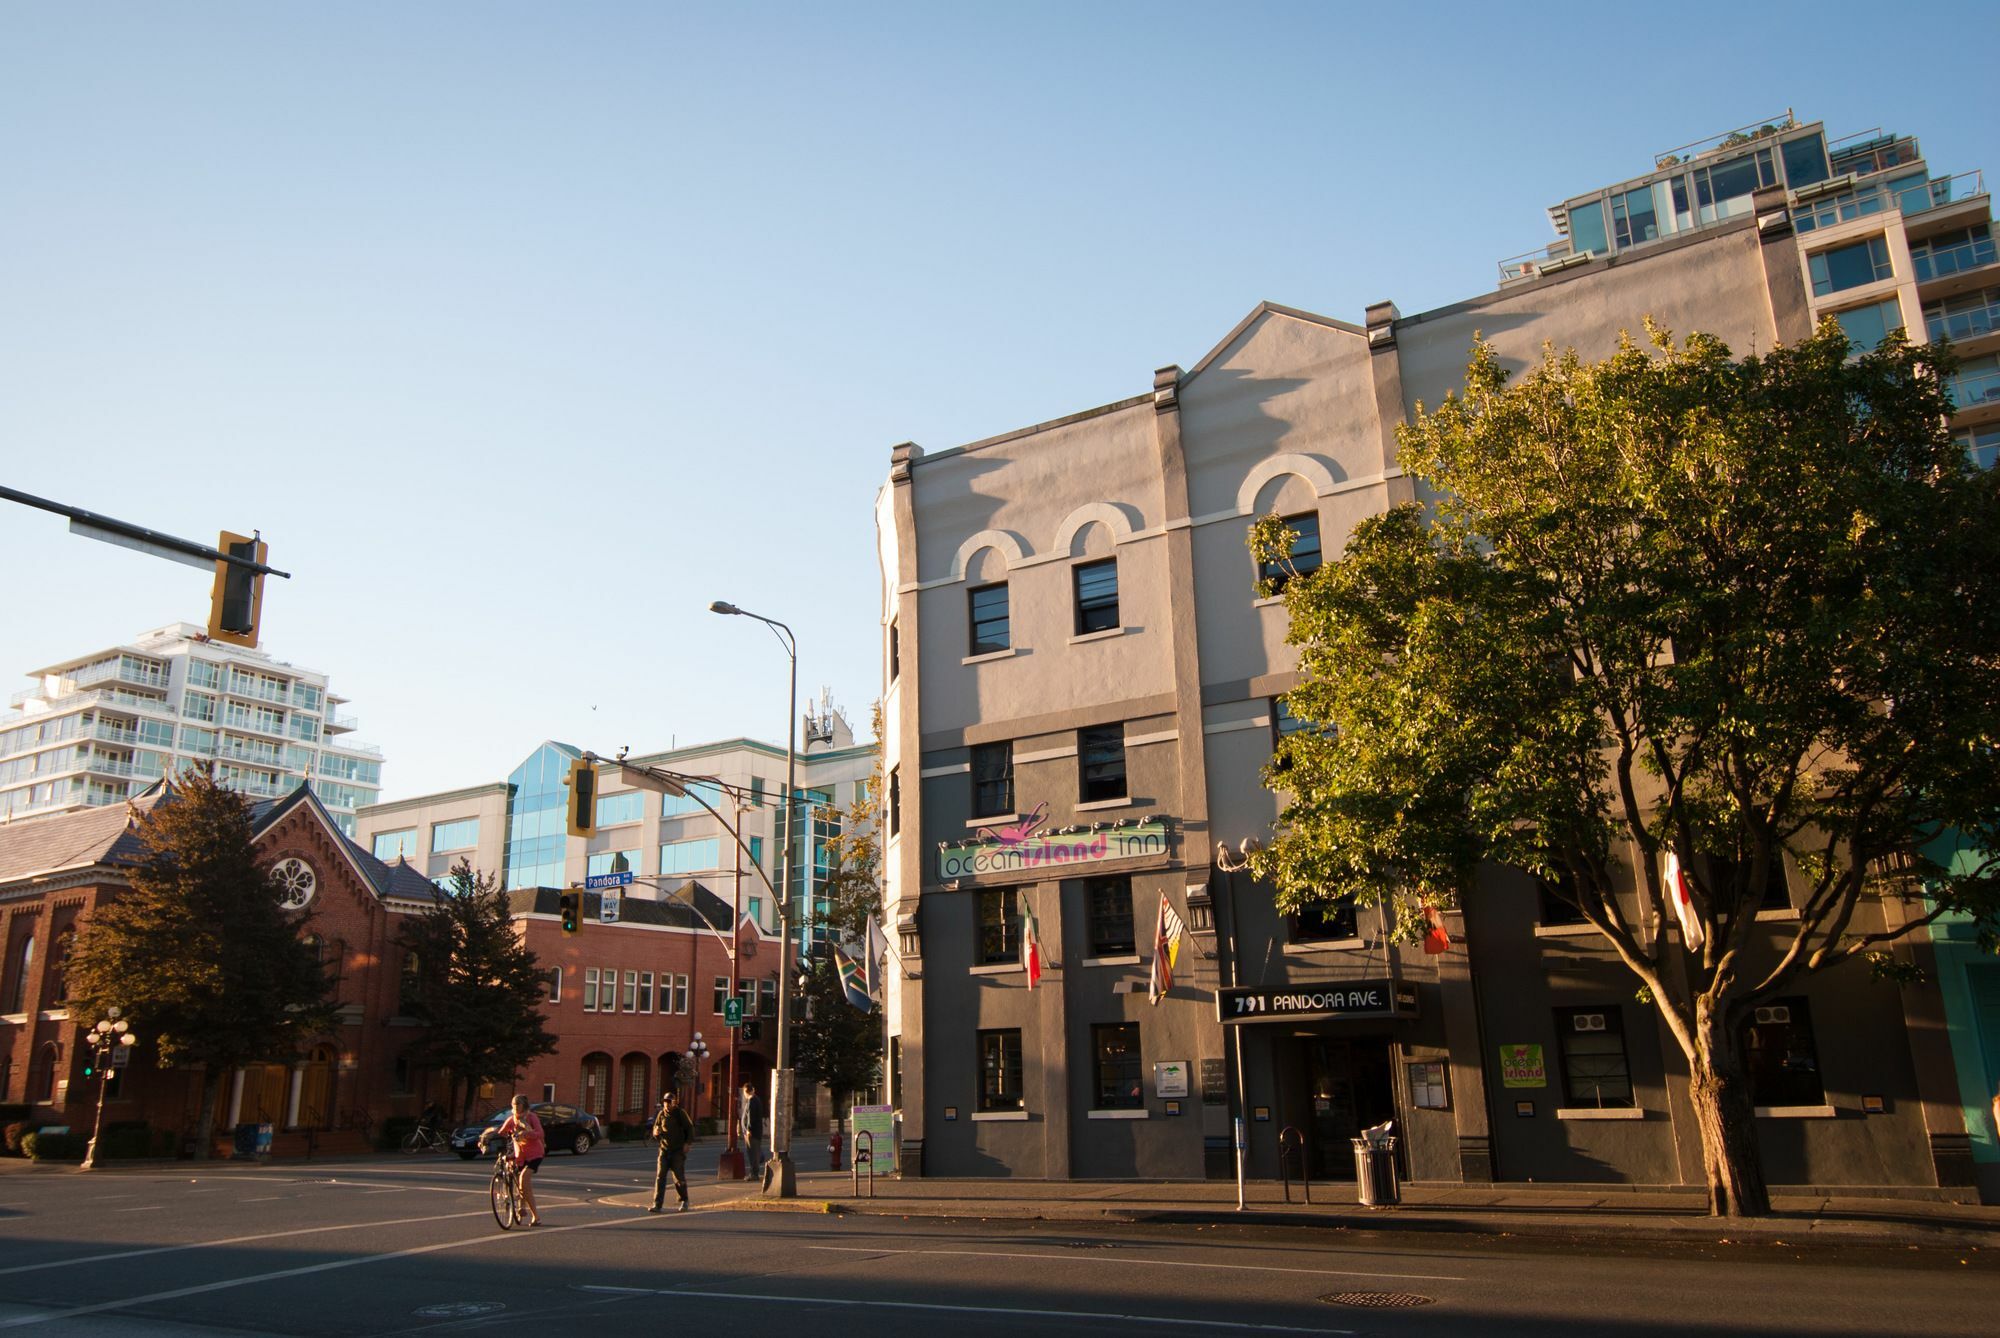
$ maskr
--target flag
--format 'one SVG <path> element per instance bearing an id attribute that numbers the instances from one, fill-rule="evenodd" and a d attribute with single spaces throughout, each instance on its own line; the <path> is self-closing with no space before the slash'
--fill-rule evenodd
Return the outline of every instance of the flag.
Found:
<path id="1" fill-rule="evenodd" d="M 1436 906 L 1427 902 L 1422 905 L 1421 912 L 1427 926 L 1423 941 L 1423 950 L 1428 955 L 1442 954 L 1450 949 L 1451 941 L 1442 913 Z"/>
<path id="2" fill-rule="evenodd" d="M 1173 981 L 1173 971 L 1184 930 L 1184 924 L 1169 903 L 1167 896 L 1163 891 L 1156 926 L 1153 955 L 1148 986 L 1149 1002 L 1156 1005 L 1160 999 L 1170 991 Z"/>
<path id="3" fill-rule="evenodd" d="M 1027 988 L 1032 991 L 1042 975 L 1043 963 L 1036 920 L 1031 909 L 1027 907 L 1024 899 L 1023 922 L 1023 957 L 1027 980 Z"/>
<path id="4" fill-rule="evenodd" d="M 1701 951 L 1705 940 L 1705 933 L 1692 902 L 1686 876 L 1673 847 L 1669 845 L 1665 849 L 1664 866 L 1664 879 L 1667 897 L 1680 925 L 1685 946 L 1691 952 Z"/>
<path id="5" fill-rule="evenodd" d="M 867 924 L 864 950 L 865 954 L 864 966 L 866 990 L 871 997 L 881 997 L 887 950 L 886 936 L 877 920 L 871 917 Z"/>
<path id="6" fill-rule="evenodd" d="M 862 967 L 839 946 L 835 945 L 832 950 L 840 981 L 848 1003 L 865 1012 L 873 1011 L 874 1001 L 866 989 Z"/>

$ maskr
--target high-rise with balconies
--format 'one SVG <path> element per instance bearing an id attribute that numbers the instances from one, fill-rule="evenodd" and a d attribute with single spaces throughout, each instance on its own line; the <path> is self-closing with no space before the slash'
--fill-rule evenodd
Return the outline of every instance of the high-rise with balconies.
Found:
<path id="1" fill-rule="evenodd" d="M 348 741 L 357 723 L 336 709 L 347 700 L 330 691 L 326 674 L 280 661 L 263 652 L 211 641 L 200 627 L 176 622 L 116 645 L 29 671 L 36 685 L 12 697 L 10 714 L 0 718 L 0 822 L 24 815 L 120 803 L 194 762 L 212 762 L 219 780 L 254 799 L 281 797 L 306 779 L 340 824 L 352 832 L 354 810 L 378 799 L 383 756 L 377 747 Z"/>

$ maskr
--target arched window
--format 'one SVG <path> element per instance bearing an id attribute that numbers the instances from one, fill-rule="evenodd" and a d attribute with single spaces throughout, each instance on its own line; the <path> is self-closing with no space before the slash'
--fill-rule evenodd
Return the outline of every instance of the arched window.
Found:
<path id="1" fill-rule="evenodd" d="M 34 956 L 35 938 L 31 931 L 23 939 L 12 963 L 13 971 L 6 1012 L 11 1013 L 20 1013 L 25 1011 L 27 999 L 27 983 Z"/>
<path id="2" fill-rule="evenodd" d="M 406 1012 L 418 1003 L 421 997 L 421 981 L 422 963 L 418 953 L 413 950 L 404 952 L 402 964 L 399 991 L 399 1007 Z"/>
<path id="3" fill-rule="evenodd" d="M 52 1006 L 62 1006 L 67 1000 L 67 965 L 73 950 L 76 933 L 74 925 L 67 925 L 54 936 L 48 967 L 51 977 L 50 986 L 47 993 Z"/>
<path id="4" fill-rule="evenodd" d="M 38 1053 L 35 1070 L 31 1075 L 29 1096 L 32 1101 L 44 1104 L 53 1104 L 56 1098 L 57 1082 L 61 1065 L 59 1048 L 53 1041 L 44 1045 Z"/>

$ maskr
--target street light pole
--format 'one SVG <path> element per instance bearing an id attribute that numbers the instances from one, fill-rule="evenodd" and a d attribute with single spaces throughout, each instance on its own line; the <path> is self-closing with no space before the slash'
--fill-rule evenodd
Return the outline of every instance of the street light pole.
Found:
<path id="1" fill-rule="evenodd" d="M 136 1044 L 138 1037 L 129 1030 L 129 1024 L 120 1017 L 120 1008 L 113 1006 L 107 1010 L 108 1016 L 98 1022 L 83 1038 L 92 1050 L 98 1070 L 100 1088 L 92 1134 L 81 1169 L 88 1170 L 96 1169 L 111 1062 L 115 1052 L 128 1049 Z"/>
<path id="2" fill-rule="evenodd" d="M 766 1178 L 767 1192 L 777 1197 L 796 1197 L 796 1170 L 790 1155 L 794 1079 L 790 1062 L 790 1017 L 794 961 L 792 955 L 792 916 L 796 787 L 797 679 L 797 649 L 795 637 L 788 625 L 719 600 L 710 604 L 712 613 L 749 617 L 770 626 L 787 650 L 790 664 L 788 703 L 782 892 L 779 897 L 780 921 L 780 947 L 776 1057 L 773 1081 L 772 1163 Z"/>
<path id="3" fill-rule="evenodd" d="M 1233 1121 L 1232 1138 L 1234 1145 L 1238 1212 L 1246 1209 L 1246 1154 L 1247 1082 L 1242 1053 L 1242 1026 L 1240 1022 L 1230 1027 L 1236 1082 L 1236 1113 Z M 1215 861 L 1225 877 L 1225 907 L 1228 919 L 1229 952 L 1227 958 L 1229 987 L 1240 985 L 1240 950 L 1235 892 L 1235 874 L 1249 867 L 1250 853 L 1257 843 L 1247 838 L 1242 844 L 1240 857 L 1232 862 L 1226 845 L 1218 842 Z"/>

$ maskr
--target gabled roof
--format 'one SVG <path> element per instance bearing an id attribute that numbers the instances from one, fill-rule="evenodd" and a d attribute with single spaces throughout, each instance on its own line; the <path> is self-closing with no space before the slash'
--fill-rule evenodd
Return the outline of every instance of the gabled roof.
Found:
<path id="1" fill-rule="evenodd" d="M 278 799 L 261 801 L 251 806 L 252 833 L 259 838 L 287 815 L 302 806 L 307 807 L 324 826 L 329 836 L 343 849 L 355 871 L 379 898 L 407 901 L 434 902 L 445 894 L 427 876 L 400 859 L 392 866 L 379 859 L 344 833 L 307 782 L 302 782 L 290 794 Z"/>
<path id="2" fill-rule="evenodd" d="M 144 796 L 122 803 L 0 823 L 0 884 L 102 866 L 127 868 L 141 861 L 144 853 L 136 831 L 136 820 L 161 800 L 163 792 L 149 790 Z"/>
<path id="3" fill-rule="evenodd" d="M 1228 348 L 1265 315 L 1276 315 L 1367 338 L 1366 328 L 1348 322 L 1265 301 L 1259 304 L 1188 371 L 1181 378 L 1182 387 L 1206 370 Z"/>

